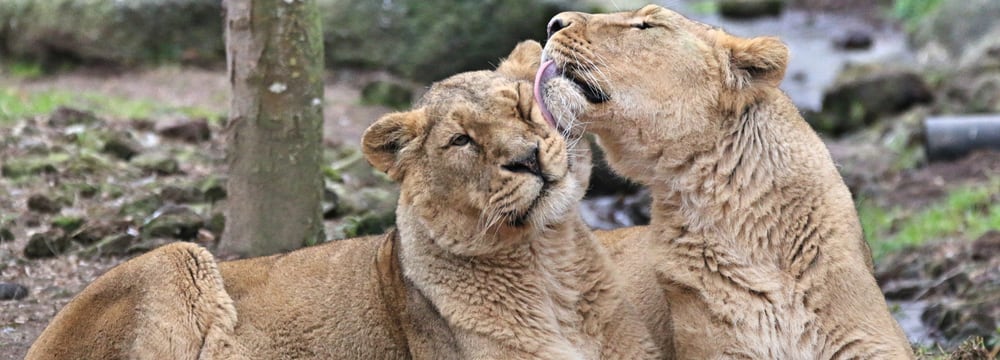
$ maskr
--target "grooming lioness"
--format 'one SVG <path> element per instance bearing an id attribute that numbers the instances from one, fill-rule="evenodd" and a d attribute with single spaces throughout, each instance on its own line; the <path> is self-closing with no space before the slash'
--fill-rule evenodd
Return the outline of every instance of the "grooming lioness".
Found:
<path id="1" fill-rule="evenodd" d="M 565 12 L 553 18 L 535 89 L 546 113 L 569 110 L 585 112 L 579 119 L 556 117 L 563 129 L 583 128 L 597 135 L 612 167 L 622 175 L 647 185 L 653 191 L 652 225 L 603 234 L 615 256 L 634 259 L 621 267 L 630 281 L 632 298 L 663 347 L 673 346 L 681 359 L 889 359 L 913 357 L 907 339 L 892 317 L 872 274 L 870 252 L 865 243 L 852 200 L 825 147 L 778 86 L 786 68 L 788 50 L 777 38 L 739 38 L 657 6 L 647 6 L 637 11 L 598 15 Z"/>
<path id="2" fill-rule="evenodd" d="M 544 121 L 532 97 L 531 79 L 538 65 L 541 47 L 533 41 L 520 44 L 498 70 L 459 74 L 434 85 L 413 111 L 387 115 L 373 124 L 363 136 L 365 158 L 402 185 L 397 212 L 398 231 L 385 236 L 339 241 L 280 255 L 216 264 L 208 252 L 191 244 L 172 244 L 131 260 L 97 279 L 58 314 L 29 352 L 28 359 L 194 358 L 439 359 L 652 359 L 658 355 L 642 323 L 622 296 L 607 255 L 576 212 L 591 168 L 585 144 L 567 148 L 563 137 Z"/>

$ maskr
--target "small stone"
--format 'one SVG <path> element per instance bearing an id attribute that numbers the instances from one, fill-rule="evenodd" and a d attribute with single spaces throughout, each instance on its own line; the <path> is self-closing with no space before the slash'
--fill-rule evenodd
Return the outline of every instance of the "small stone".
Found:
<path id="1" fill-rule="evenodd" d="M 991 230 L 978 238 L 972 243 L 971 258 L 976 261 L 986 261 L 1000 253 L 1000 231 L 996 230 Z"/>
<path id="2" fill-rule="evenodd" d="M 150 195 L 130 201 L 123 204 L 119 210 L 120 215 L 130 216 L 132 218 L 144 218 L 152 213 L 163 205 L 162 199 L 157 195 Z"/>
<path id="3" fill-rule="evenodd" d="M 120 159 L 127 161 L 142 151 L 142 146 L 134 139 L 130 133 L 126 132 L 116 132 L 118 133 L 113 133 L 109 139 L 107 139 L 102 149 L 103 152 L 110 154 Z"/>
<path id="4" fill-rule="evenodd" d="M 192 203 L 201 201 L 204 197 L 204 196 L 199 189 L 191 187 L 186 187 L 175 185 L 167 185 L 160 189 L 160 195 L 163 200 L 167 202 L 171 202 L 177 204 Z"/>
<path id="5" fill-rule="evenodd" d="M 846 50 L 865 50 L 870 48 L 874 41 L 871 33 L 866 31 L 856 30 L 851 30 L 837 37 L 833 41 L 835 47 Z"/>
<path id="6" fill-rule="evenodd" d="M 225 177 L 211 176 L 201 181 L 198 187 L 203 194 L 204 200 L 212 203 L 227 198 L 226 182 L 227 180 Z"/>
<path id="7" fill-rule="evenodd" d="M 81 251 L 81 255 L 90 257 L 94 256 L 111 255 L 122 255 L 127 254 L 128 250 L 137 239 L 135 236 L 125 233 L 106 236 L 89 247 Z"/>
<path id="8" fill-rule="evenodd" d="M 71 241 L 62 230 L 57 228 L 32 235 L 24 249 L 24 256 L 30 259 L 52 257 L 66 252 L 71 247 Z"/>
<path id="9" fill-rule="evenodd" d="M 172 238 L 186 240 L 194 239 L 197 235 L 199 229 L 203 227 L 205 222 L 201 216 L 191 209 L 185 206 L 174 206 L 168 205 L 158 210 L 156 216 L 141 228 L 141 236 L 143 239 L 158 238 Z"/>
<path id="10" fill-rule="evenodd" d="M 161 175 L 171 175 L 180 173 L 179 162 L 175 158 L 163 153 L 146 153 L 132 158 L 131 163 L 147 172 L 155 173 Z"/>
<path id="11" fill-rule="evenodd" d="M 0 242 L 13 241 L 14 239 L 14 235 L 11 229 L 7 227 L 0 227 Z"/>
<path id="12" fill-rule="evenodd" d="M 32 194 L 27 200 L 27 206 L 29 210 L 41 213 L 58 213 L 62 207 L 58 201 L 42 194 Z"/>
<path id="13" fill-rule="evenodd" d="M 0 301 L 13 300 L 19 300 L 25 298 L 28 294 L 28 288 L 21 284 L 4 282 L 0 282 Z"/>
<path id="14" fill-rule="evenodd" d="M 181 118 L 167 121 L 158 122 L 155 127 L 155 131 L 160 135 L 167 138 L 177 139 L 191 143 L 196 143 L 211 139 L 211 131 L 207 119 L 203 118 L 190 119 L 186 118 Z"/>
<path id="15" fill-rule="evenodd" d="M 55 127 L 63 127 L 71 125 L 96 123 L 98 119 L 92 112 L 61 106 L 50 114 L 49 121 L 49 125 Z"/>
<path id="16" fill-rule="evenodd" d="M 99 220 L 87 224 L 71 235 L 72 240 L 83 245 L 87 245 L 95 243 L 109 236 L 125 232 L 131 224 L 130 222 L 121 220 Z"/>
<path id="17" fill-rule="evenodd" d="M 735 19 L 751 19 L 768 16 L 778 16 L 782 13 L 785 4 L 785 0 L 722 0 L 718 2 L 719 13 L 724 17 Z"/>

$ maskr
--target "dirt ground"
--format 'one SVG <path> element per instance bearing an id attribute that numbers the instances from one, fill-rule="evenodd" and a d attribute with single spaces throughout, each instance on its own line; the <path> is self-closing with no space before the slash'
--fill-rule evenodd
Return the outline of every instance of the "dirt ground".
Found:
<path id="1" fill-rule="evenodd" d="M 21 359 L 30 345 L 55 314 L 92 280 L 128 257 L 86 258 L 70 255 L 46 259 L 28 260 L 20 253 L 27 242 L 27 234 L 17 234 L 14 242 L 0 242 L 0 282 L 20 283 L 29 289 L 29 296 L 23 300 L 0 301 L 0 360 Z M 228 85 L 224 70 L 181 67 L 164 67 L 120 73 L 114 73 L 91 69 L 65 73 L 33 80 L 23 80 L 0 77 L 0 88 L 13 88 L 31 91 L 57 91 L 69 93 L 100 94 L 123 99 L 158 102 L 170 107 L 193 107 L 224 115 L 228 108 Z M 324 140 L 328 145 L 357 145 L 365 128 L 373 121 L 391 110 L 385 107 L 360 105 L 361 85 L 371 80 L 389 77 L 385 74 L 341 71 L 328 74 L 325 87 Z M 0 198 L 0 202 L 23 202 L 26 194 L 9 194 Z M 9 207 L 24 208 L 24 204 Z"/>

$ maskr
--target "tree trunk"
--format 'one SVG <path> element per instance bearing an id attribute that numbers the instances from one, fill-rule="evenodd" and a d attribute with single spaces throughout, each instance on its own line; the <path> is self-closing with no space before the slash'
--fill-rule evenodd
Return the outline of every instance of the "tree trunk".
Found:
<path id="1" fill-rule="evenodd" d="M 226 0 L 226 39 L 228 72 L 232 90 L 229 124 L 227 129 L 228 199 L 225 230 L 219 246 L 220 253 L 227 255 L 254 256 L 278 253 L 321 241 L 324 237 L 320 202 L 322 197 L 321 153 L 323 88 L 322 84 L 323 48 L 320 20 L 315 0 Z"/>

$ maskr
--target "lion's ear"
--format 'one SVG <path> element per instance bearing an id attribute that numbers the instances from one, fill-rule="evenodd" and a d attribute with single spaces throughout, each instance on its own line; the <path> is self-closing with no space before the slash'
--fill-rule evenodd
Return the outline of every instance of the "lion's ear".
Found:
<path id="1" fill-rule="evenodd" d="M 507 57 L 498 67 L 496 71 L 502 74 L 518 80 L 533 80 L 539 66 L 540 66 L 542 46 L 536 41 L 532 40 L 526 40 L 518 44 Z"/>
<path id="2" fill-rule="evenodd" d="M 405 165 L 401 158 L 405 149 L 419 134 L 426 122 L 424 113 L 421 108 L 413 111 L 392 113 L 384 116 L 371 125 L 364 133 L 362 139 L 362 147 L 365 157 L 372 166 L 386 174 L 395 181 L 403 180 Z"/>
<path id="3" fill-rule="evenodd" d="M 782 80 L 788 63 L 789 51 L 786 45 L 777 38 L 773 37 L 758 37 L 749 39 L 727 36 L 722 42 L 730 51 L 730 64 L 735 87 L 742 87 L 755 83 L 762 83 L 777 87 Z"/>

